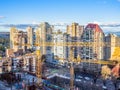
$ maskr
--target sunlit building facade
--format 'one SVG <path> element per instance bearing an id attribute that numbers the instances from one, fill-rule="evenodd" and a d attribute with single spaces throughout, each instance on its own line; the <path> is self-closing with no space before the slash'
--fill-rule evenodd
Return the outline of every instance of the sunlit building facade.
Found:
<path id="1" fill-rule="evenodd" d="M 36 43 L 38 43 L 42 45 L 40 48 L 41 52 L 41 53 L 46 55 L 46 60 L 48 61 L 52 61 L 53 57 L 52 48 L 51 46 L 46 46 L 46 44 L 44 43 L 48 42 L 52 42 L 52 33 L 53 29 L 51 25 L 50 26 L 47 22 L 43 22 L 45 23 L 42 23 L 37 27 L 36 32 Z"/>
<path id="2" fill-rule="evenodd" d="M 33 48 L 34 40 L 34 28 L 33 28 L 30 26 L 26 28 L 27 32 L 27 43 L 31 46 L 26 47 L 29 49 L 32 49 Z"/>
<path id="3" fill-rule="evenodd" d="M 85 26 L 80 25 L 77 23 L 72 23 L 72 25 L 68 25 L 67 28 L 67 34 L 70 35 L 71 39 L 72 40 L 68 42 L 80 42 L 81 41 L 81 37 L 83 33 L 84 27 Z M 76 46 L 75 48 L 74 46 L 74 56 L 76 59 L 79 54 L 80 56 L 80 49 L 81 47 L 80 46 Z M 69 49 L 70 51 L 70 48 Z"/>
<path id="4" fill-rule="evenodd" d="M 14 52 L 19 51 L 17 50 L 21 49 L 25 52 L 27 48 L 26 48 L 25 44 L 27 43 L 27 34 L 25 32 L 17 30 L 17 29 L 13 27 L 12 29 L 11 27 L 10 34 L 10 48 L 15 50 L 14 51 Z"/>
<path id="5" fill-rule="evenodd" d="M 88 46 L 88 45 L 81 48 L 81 58 L 84 59 L 89 60 L 87 59 L 92 60 L 103 60 L 104 58 L 104 46 L 102 44 L 104 41 L 104 34 L 102 30 L 99 26 L 100 25 L 94 24 L 88 24 L 85 28 L 83 32 L 82 39 L 82 41 L 86 43 L 86 42 L 91 43 L 91 42 L 95 44 L 92 44 L 92 46 Z"/>

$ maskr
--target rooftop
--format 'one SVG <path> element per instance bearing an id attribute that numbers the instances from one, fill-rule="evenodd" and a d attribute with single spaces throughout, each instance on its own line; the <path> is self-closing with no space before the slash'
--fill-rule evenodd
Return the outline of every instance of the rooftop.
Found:
<path id="1" fill-rule="evenodd" d="M 97 24 L 90 23 L 86 26 L 85 30 L 88 28 L 94 29 L 96 32 L 103 32 L 99 25 Z"/>

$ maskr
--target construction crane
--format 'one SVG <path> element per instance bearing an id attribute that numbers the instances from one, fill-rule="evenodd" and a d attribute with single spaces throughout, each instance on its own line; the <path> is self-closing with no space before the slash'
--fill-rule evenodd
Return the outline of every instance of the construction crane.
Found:
<path id="1" fill-rule="evenodd" d="M 44 42 L 44 44 L 40 44 L 39 40 L 36 41 L 39 41 L 35 43 L 34 46 L 40 47 L 43 46 L 41 47 L 50 46 L 56 46 L 54 45 L 61 46 L 66 46 L 70 47 L 74 46 L 72 47 L 77 46 L 82 46 L 85 47 L 83 46 L 87 47 L 86 46 L 90 47 L 94 46 L 94 44 L 98 43 L 96 42 L 65 42 L 67 43 L 61 42 L 57 43 L 51 42 Z M 120 45 L 118 45 L 114 48 L 114 52 L 111 58 L 110 59 L 110 60 L 111 61 L 105 60 L 82 60 L 80 61 L 88 63 L 103 64 L 113 64 L 113 62 L 110 62 L 113 60 L 117 60 L 119 62 L 118 58 L 119 60 L 120 58 L 120 54 L 118 52 L 120 49 Z M 100 45 L 101 46 L 111 47 L 109 43 L 110 42 L 103 42 L 105 43 L 101 42 Z M 29 44 L 21 44 L 23 46 L 32 46 Z M 19 43 L 16 43 L 15 41 L 14 45 L 19 45 Z M 65 59 L 59 58 L 57 59 L 62 60 L 63 60 Z"/>
<path id="2" fill-rule="evenodd" d="M 70 68 L 70 90 L 74 90 L 74 67 L 73 63 L 77 62 L 75 63 L 78 64 L 81 62 L 80 56 L 78 55 L 76 60 L 74 57 L 74 47 L 71 47 L 70 50 L 69 60 Z"/>
<path id="3" fill-rule="evenodd" d="M 43 45 L 41 41 L 40 43 L 40 39 L 39 34 L 40 33 L 36 32 L 37 33 L 36 40 L 35 42 L 38 43 L 33 46 L 36 46 L 36 54 L 35 52 L 36 58 L 36 75 L 38 79 L 37 80 L 37 86 L 41 88 L 42 86 L 42 70 L 43 68 L 42 67 L 45 59 L 45 55 L 43 55 L 41 54 L 41 50 L 40 45 L 44 46 L 44 43 Z M 21 44 L 23 46 L 28 46 L 28 47 L 32 45 L 28 43 L 24 43 L 26 44 Z M 19 45 L 19 43 L 16 43 L 15 41 L 14 45 Z"/>
<path id="4" fill-rule="evenodd" d="M 42 65 L 43 61 L 41 59 L 41 54 L 40 50 L 36 50 L 37 59 L 36 64 L 37 62 L 36 69 L 36 75 L 38 79 L 37 82 L 38 86 L 42 86 L 42 82 L 41 84 L 42 80 L 41 82 L 42 74 Z"/>
<path id="5" fill-rule="evenodd" d="M 73 52 L 74 48 L 71 48 L 70 51 L 69 59 L 70 67 L 70 90 L 73 90 L 74 86 L 74 74 L 73 61 L 74 57 Z"/>
<path id="6" fill-rule="evenodd" d="M 53 42 L 44 42 L 44 44 L 40 44 L 40 42 L 36 43 L 32 46 L 42 46 L 44 46 L 42 45 L 47 46 L 56 46 L 54 45 L 61 46 L 87 46 L 91 47 L 96 44 L 98 43 L 96 42 L 65 42 L 67 43 L 61 42 L 57 43 Z M 99 42 L 99 46 L 101 46 L 112 47 L 108 42 Z M 19 45 L 26 46 L 31 46 L 30 44 L 21 44 Z M 20 44 L 16 41 L 15 40 L 14 45 L 18 45 Z M 117 45 L 117 47 L 120 47 L 120 45 Z"/>
<path id="7" fill-rule="evenodd" d="M 85 60 L 80 58 L 80 55 L 78 55 L 76 60 L 75 58 L 73 62 L 77 64 L 77 63 L 81 62 L 82 63 L 86 63 L 97 64 L 108 65 L 106 64 L 111 65 L 115 65 L 117 61 L 115 60 L 108 60 L 110 61 L 106 60 Z M 63 61 L 67 59 L 61 58 L 56 58 L 57 60 L 62 61 L 63 59 Z M 119 63 L 119 62 L 118 61 L 118 63 Z"/>
<path id="8" fill-rule="evenodd" d="M 36 75 L 38 79 L 37 82 L 37 84 L 40 88 L 42 85 L 42 69 L 43 71 L 42 67 L 45 59 L 45 55 L 42 55 L 40 51 L 41 50 L 36 50 L 37 59 L 36 64 L 37 62 L 36 66 L 37 64 L 36 69 Z"/>
<path id="9" fill-rule="evenodd" d="M 41 54 L 41 52 L 40 48 L 41 50 L 40 45 L 44 42 L 40 42 L 40 37 L 38 32 L 36 38 L 36 43 L 40 44 L 35 46 L 37 47 L 36 54 L 37 58 L 36 67 L 36 75 L 38 79 L 37 82 L 38 87 L 42 87 L 42 69 L 43 63 L 45 59 L 44 55 Z M 29 45 L 28 43 L 27 45 Z M 44 47 L 44 44 L 43 45 Z"/>
<path id="10" fill-rule="evenodd" d="M 116 63 L 111 62 L 113 61 L 109 61 L 103 60 L 105 61 L 101 60 L 81 60 L 80 56 L 78 56 L 76 60 L 74 57 L 74 48 L 71 48 L 70 51 L 69 58 L 68 62 L 69 61 L 68 63 L 70 64 L 70 90 L 73 90 L 74 86 L 74 68 L 73 64 L 76 63 L 84 62 L 87 63 L 100 64 L 109 65 L 107 64 L 111 65 L 115 65 Z M 86 43 L 82 42 L 69 42 L 65 44 L 63 43 L 58 43 L 56 44 L 52 42 L 44 42 L 44 44 L 37 43 L 33 45 L 39 47 L 44 45 L 45 46 L 55 46 L 53 45 L 62 46 L 66 46 L 71 47 L 74 46 L 72 47 L 77 46 L 94 46 L 92 45 L 96 43 L 90 43 L 84 42 Z M 36 52 L 37 58 L 37 62 L 36 75 L 38 78 L 38 83 L 37 81 L 38 85 L 42 86 L 41 85 L 42 72 L 42 68 L 43 60 L 41 60 L 42 54 L 41 56 L 40 49 L 37 49 Z M 107 46 L 107 43 L 103 43 L 100 45 L 104 46 Z M 24 46 L 28 46 L 31 44 L 21 44 Z M 115 54 L 116 56 L 116 50 L 113 55 Z M 62 58 L 59 58 L 59 60 L 62 60 Z M 17 44 L 16 44 L 14 45 L 19 45 Z"/>
<path id="11" fill-rule="evenodd" d="M 69 42 L 65 43 L 61 42 L 56 44 L 57 43 L 51 42 L 44 42 L 44 44 L 40 44 L 39 40 L 35 40 L 39 42 L 34 43 L 36 44 L 33 45 L 37 47 L 46 46 L 55 46 L 53 45 L 62 46 L 66 46 L 70 47 L 74 46 L 72 47 L 77 46 L 93 46 L 94 43 L 95 45 L 95 42 L 87 43 L 89 42 Z M 115 63 L 111 60 L 115 60 L 115 57 L 120 57 L 120 54 L 116 52 L 120 51 L 118 50 L 120 47 L 117 47 L 114 52 L 113 55 L 114 56 L 110 58 L 112 59 L 108 61 L 109 60 L 81 60 L 81 62 L 88 63 L 98 64 L 109 65 L 107 64 L 111 65 L 115 65 Z M 30 44 L 22 44 L 22 46 L 30 46 Z M 63 58 L 58 58 L 58 60 L 66 60 Z M 107 43 L 102 43 L 103 46 L 109 44 Z M 15 45 L 19 45 L 19 43 L 14 43 Z M 73 62 L 77 63 L 76 62 L 75 59 Z M 119 60 L 118 62 L 120 63 Z"/>
<path id="12" fill-rule="evenodd" d="M 111 61 L 104 61 L 98 60 L 100 61 L 95 61 L 89 62 L 89 64 L 90 63 L 99 64 L 104 64 L 101 69 L 101 72 L 103 79 L 111 78 L 110 77 L 112 73 L 113 72 L 114 72 L 113 75 L 114 76 L 118 75 L 117 76 L 118 78 L 119 74 L 119 69 L 117 68 L 120 68 L 120 65 L 115 62 L 114 63 Z M 74 59 L 74 48 L 71 48 L 70 51 L 69 59 L 70 67 L 70 90 L 74 90 L 74 67 L 73 63 L 80 64 L 82 62 L 87 62 L 89 61 L 82 61 L 79 54 L 76 59 L 75 57 Z M 112 70 L 107 66 L 108 64 L 111 65 L 116 65 Z M 115 53 L 117 52 L 115 50 L 114 53 L 116 55 Z"/>

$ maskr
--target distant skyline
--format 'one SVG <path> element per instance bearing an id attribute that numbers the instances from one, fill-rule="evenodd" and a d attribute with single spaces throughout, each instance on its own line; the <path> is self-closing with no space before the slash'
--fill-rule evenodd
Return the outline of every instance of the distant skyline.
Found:
<path id="1" fill-rule="evenodd" d="M 106 23 L 118 23 L 120 19 L 120 0 L 0 0 L 0 23 L 16 24 L 29 23 L 37 23 L 45 21 L 52 23 L 54 22 L 58 23 L 59 22 L 63 22 L 67 23 L 76 22 L 83 24 L 85 24 L 89 22 Z"/>
<path id="2" fill-rule="evenodd" d="M 34 24 L 42 22 L 49 22 L 50 24 L 57 23 L 69 23 L 76 22 L 82 25 L 84 25 L 88 23 L 92 23 L 105 24 L 111 24 L 119 23 L 120 25 L 120 0 L 0 0 L 0 24 Z M 120 26 L 119 29 L 120 31 Z"/>

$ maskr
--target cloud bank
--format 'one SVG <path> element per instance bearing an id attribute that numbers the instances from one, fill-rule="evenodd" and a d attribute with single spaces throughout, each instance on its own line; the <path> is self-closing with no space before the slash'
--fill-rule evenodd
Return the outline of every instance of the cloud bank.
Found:
<path id="1" fill-rule="evenodd" d="M 0 19 L 5 18 L 5 16 L 0 16 Z"/>

